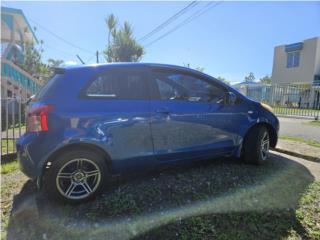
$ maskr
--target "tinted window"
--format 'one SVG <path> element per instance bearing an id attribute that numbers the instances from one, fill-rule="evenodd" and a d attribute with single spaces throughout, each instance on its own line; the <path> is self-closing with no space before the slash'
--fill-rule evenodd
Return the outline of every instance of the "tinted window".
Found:
<path id="1" fill-rule="evenodd" d="M 124 70 L 118 71 L 111 70 L 111 71 L 99 76 L 91 83 L 86 92 L 86 95 L 90 97 L 99 97 L 121 99 L 148 99 L 147 91 L 145 85 L 145 74 L 141 71 L 128 71 Z"/>
<path id="2" fill-rule="evenodd" d="M 198 102 L 219 102 L 223 101 L 225 96 L 225 92 L 223 88 L 213 82 L 210 82 L 192 75 L 180 73 L 160 71 L 158 72 L 154 72 L 152 80 L 156 83 L 157 87 L 157 91 L 160 99 L 165 100 L 182 100 Z"/>

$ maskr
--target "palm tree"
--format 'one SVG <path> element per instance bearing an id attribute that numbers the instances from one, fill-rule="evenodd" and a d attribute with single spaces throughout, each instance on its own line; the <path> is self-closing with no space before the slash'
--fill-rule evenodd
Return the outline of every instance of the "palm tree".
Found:
<path id="1" fill-rule="evenodd" d="M 105 20 L 109 30 L 108 39 L 108 46 L 110 46 L 110 42 L 111 34 L 114 35 L 115 33 L 115 29 L 117 24 L 117 20 L 115 16 L 113 15 L 115 14 L 110 14 L 106 20 Z"/>
<path id="2" fill-rule="evenodd" d="M 133 35 L 133 31 L 131 26 L 126 20 L 123 26 L 119 29 L 116 28 L 117 22 L 115 17 L 112 13 L 106 20 L 109 31 L 108 40 L 108 45 L 105 51 L 104 50 L 105 57 L 108 62 L 135 62 L 139 61 L 144 53 L 144 49 L 135 39 Z"/>

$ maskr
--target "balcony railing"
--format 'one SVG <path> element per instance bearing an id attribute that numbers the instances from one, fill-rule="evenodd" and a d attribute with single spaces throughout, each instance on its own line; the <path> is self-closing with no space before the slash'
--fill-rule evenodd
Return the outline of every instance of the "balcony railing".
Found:
<path id="1" fill-rule="evenodd" d="M 13 81 L 19 86 L 28 91 L 29 93 L 34 94 L 39 90 L 41 85 L 38 79 L 37 79 L 33 77 L 28 73 L 10 61 L 3 59 L 1 59 L 1 77 L 9 78 L 9 79 Z"/>

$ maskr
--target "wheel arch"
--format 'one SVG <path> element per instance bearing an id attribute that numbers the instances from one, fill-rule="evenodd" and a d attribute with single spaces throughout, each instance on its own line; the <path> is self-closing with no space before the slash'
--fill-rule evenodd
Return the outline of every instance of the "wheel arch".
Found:
<path id="1" fill-rule="evenodd" d="M 72 143 L 74 144 L 69 144 L 58 149 L 51 153 L 49 157 L 47 158 L 46 163 L 54 161 L 54 160 L 58 155 L 62 154 L 67 151 L 82 150 L 86 150 L 97 153 L 103 157 L 109 169 L 111 168 L 111 160 L 110 156 L 103 148 L 91 143 Z"/>
<path id="2" fill-rule="evenodd" d="M 67 151 L 82 150 L 82 151 L 87 150 L 96 153 L 100 154 L 105 160 L 106 165 L 109 170 L 111 171 L 112 167 L 112 163 L 110 155 L 106 152 L 103 148 L 91 143 L 71 143 L 73 144 L 69 144 L 57 149 L 48 156 L 42 165 L 42 170 L 37 180 L 38 189 L 39 188 L 41 188 L 44 175 L 45 175 L 48 169 L 50 169 L 50 165 L 47 165 L 50 161 L 51 165 L 55 158 Z"/>
<path id="3" fill-rule="evenodd" d="M 276 146 L 278 138 L 277 133 L 277 132 L 272 125 L 266 122 L 260 122 L 251 126 L 246 132 L 245 136 L 244 137 L 244 141 L 248 135 L 248 134 L 252 129 L 257 127 L 264 126 L 267 128 L 269 134 L 270 140 L 270 147 L 274 148 Z"/>

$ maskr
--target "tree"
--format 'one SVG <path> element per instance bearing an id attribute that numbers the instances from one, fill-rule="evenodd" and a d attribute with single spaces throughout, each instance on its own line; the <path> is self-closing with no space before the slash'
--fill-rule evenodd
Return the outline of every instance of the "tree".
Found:
<path id="1" fill-rule="evenodd" d="M 108 37 L 108 46 L 110 46 L 111 33 L 112 35 L 112 32 L 114 36 L 115 32 L 114 33 L 117 24 L 117 20 L 115 16 L 112 14 L 105 20 L 109 30 Z"/>
<path id="2" fill-rule="evenodd" d="M 260 82 L 264 84 L 271 84 L 272 80 L 270 76 L 268 75 L 265 76 L 261 78 L 260 77 Z"/>
<path id="3" fill-rule="evenodd" d="M 54 60 L 56 59 L 50 59 L 52 58 L 48 59 L 48 65 L 50 68 L 57 67 L 61 66 L 64 62 L 63 60 L 58 59 Z"/>
<path id="4" fill-rule="evenodd" d="M 255 79 L 254 73 L 250 72 L 246 77 L 245 75 L 245 82 L 253 82 Z"/>
<path id="5" fill-rule="evenodd" d="M 42 63 L 41 58 L 43 51 L 42 44 L 43 46 L 43 42 L 41 39 L 39 47 L 38 48 L 32 43 L 29 42 L 25 43 L 25 54 L 23 63 L 19 66 L 27 72 L 34 76 L 36 75 L 43 74 L 48 74 L 49 70 L 46 64 Z"/>
<path id="6" fill-rule="evenodd" d="M 130 24 L 126 21 L 121 28 L 117 28 L 117 20 L 112 13 L 106 20 L 107 26 L 109 31 L 108 36 L 108 45 L 104 53 L 105 57 L 108 62 L 136 62 L 140 61 L 142 56 L 144 53 L 144 48 L 134 39 L 132 28 Z"/>
<path id="7" fill-rule="evenodd" d="M 230 82 L 224 78 L 220 76 L 218 76 L 217 79 L 227 84 L 230 84 Z"/>

